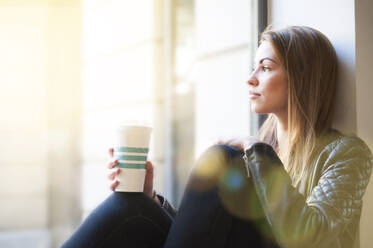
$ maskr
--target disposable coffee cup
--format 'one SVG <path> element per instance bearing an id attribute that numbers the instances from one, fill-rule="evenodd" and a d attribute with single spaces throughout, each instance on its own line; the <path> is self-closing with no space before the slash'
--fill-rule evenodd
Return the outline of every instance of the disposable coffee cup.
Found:
<path id="1" fill-rule="evenodd" d="M 118 186 L 114 190 L 118 192 L 143 192 L 146 169 L 146 164 L 149 148 L 150 137 L 152 128 L 148 126 L 132 125 L 120 125 L 115 130 L 114 153 L 114 157 L 120 162 L 114 167 L 122 169 L 121 170 L 120 174 L 115 177 L 119 182 Z"/>

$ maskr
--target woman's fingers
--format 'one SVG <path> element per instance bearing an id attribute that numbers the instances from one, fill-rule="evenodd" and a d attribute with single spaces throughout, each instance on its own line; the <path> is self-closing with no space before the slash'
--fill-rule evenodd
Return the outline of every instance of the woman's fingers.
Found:
<path id="1" fill-rule="evenodd" d="M 154 173 L 154 169 L 153 164 L 149 161 L 147 161 L 146 164 L 146 174 L 149 175 L 153 174 Z"/>
<path id="2" fill-rule="evenodd" d="M 109 169 L 108 177 L 111 181 L 114 180 L 115 180 L 115 181 L 110 184 L 110 186 L 109 186 L 112 191 L 114 191 L 117 186 L 118 186 L 119 182 L 117 179 L 116 181 L 115 178 L 121 171 L 120 168 L 113 168 L 119 163 L 118 160 L 114 159 L 114 149 L 110 147 L 108 151 L 110 160 L 107 165 L 107 166 Z"/>
<path id="3" fill-rule="evenodd" d="M 220 139 L 220 140 L 216 142 L 216 144 L 220 144 L 229 146 L 236 147 L 238 149 L 243 150 L 245 145 L 245 139 L 241 138 L 233 138 L 231 139 L 226 139 L 224 140 Z"/>
<path id="4" fill-rule="evenodd" d="M 110 169 L 115 168 L 113 167 L 119 163 L 118 160 L 114 159 L 114 160 L 109 161 L 107 165 L 108 168 Z"/>
<path id="5" fill-rule="evenodd" d="M 110 188 L 113 192 L 117 186 L 118 186 L 119 182 L 117 179 L 116 181 L 114 181 L 111 185 L 110 183 Z"/>
<path id="6" fill-rule="evenodd" d="M 113 148 L 109 148 L 108 153 L 109 151 L 109 156 L 111 159 L 114 155 L 114 149 Z"/>
<path id="7" fill-rule="evenodd" d="M 118 161 L 114 159 L 113 158 L 113 148 L 109 148 L 108 152 L 109 154 L 110 159 L 108 163 L 107 162 L 107 167 L 110 169 L 114 168 L 115 165 L 118 164 Z"/>
<path id="8" fill-rule="evenodd" d="M 114 180 L 117 175 L 120 174 L 121 171 L 120 168 L 114 168 L 116 169 L 111 169 L 108 174 L 108 178 L 111 180 Z"/>
<path id="9" fill-rule="evenodd" d="M 214 141 L 213 144 L 218 145 L 222 144 L 226 145 L 230 145 L 228 144 L 234 139 L 230 138 L 224 137 L 220 137 Z"/>
<path id="10" fill-rule="evenodd" d="M 146 172 L 144 186 L 144 193 L 150 197 L 154 196 L 153 195 L 153 185 L 154 173 L 154 169 L 153 164 L 149 161 L 147 161 L 146 164 Z"/>
<path id="11" fill-rule="evenodd" d="M 224 145 L 233 146 L 235 143 L 235 139 L 220 139 L 214 143 L 217 145 Z"/>

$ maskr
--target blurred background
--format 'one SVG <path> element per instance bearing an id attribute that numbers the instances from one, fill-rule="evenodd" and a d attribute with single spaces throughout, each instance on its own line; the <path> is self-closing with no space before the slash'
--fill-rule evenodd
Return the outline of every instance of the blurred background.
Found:
<path id="1" fill-rule="evenodd" d="M 268 22 L 275 25 L 309 25 L 317 28 L 326 34 L 335 46 L 342 66 L 336 125 L 339 129 L 357 132 L 372 148 L 373 140 L 370 128 L 373 124 L 370 112 L 373 104 L 366 92 L 373 92 L 369 79 L 372 71 L 363 66 L 373 48 L 368 41 L 373 36 L 369 30 L 371 18 L 367 11 L 373 7 L 368 1 L 332 0 L 267 1 L 262 0 L 20 0 L 0 0 L 0 247 L 59 247 L 88 214 L 110 194 L 106 165 L 112 137 L 111 128 L 115 123 L 128 120 L 139 120 L 149 122 L 153 128 L 149 158 L 155 166 L 155 188 L 164 194 L 174 206 L 178 206 L 190 169 L 198 155 L 219 138 L 255 134 L 262 117 L 250 114 L 246 82 L 251 70 L 259 33 Z M 363 212 L 362 247 L 368 247 L 372 240 L 368 231 L 373 221 L 372 214 Z M 368 192 L 367 205 L 373 207 L 373 200 Z M 320 18 L 313 18 L 316 11 Z"/>
<path id="2" fill-rule="evenodd" d="M 252 53 L 257 45 L 257 1 L 201 0 L 109 0 L 29 0 L 0 2 L 1 57 L 1 117 L 0 247 L 58 247 L 72 232 L 85 216 L 110 194 L 106 168 L 113 124 L 128 120 L 140 120 L 149 122 L 153 128 L 149 159 L 154 162 L 156 174 L 155 188 L 165 196 L 177 207 L 189 172 L 196 157 L 217 139 L 226 136 L 248 135 L 250 131 L 250 115 L 246 81 L 251 70 Z"/>

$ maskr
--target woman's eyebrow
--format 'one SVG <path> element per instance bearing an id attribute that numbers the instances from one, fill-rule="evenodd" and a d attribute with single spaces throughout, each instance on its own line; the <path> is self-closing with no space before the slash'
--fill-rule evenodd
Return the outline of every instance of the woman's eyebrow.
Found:
<path id="1" fill-rule="evenodd" d="M 261 63 L 265 60 L 269 60 L 276 64 L 278 63 L 273 59 L 268 57 L 264 57 L 266 58 L 262 58 L 259 62 L 259 64 L 263 64 Z"/>

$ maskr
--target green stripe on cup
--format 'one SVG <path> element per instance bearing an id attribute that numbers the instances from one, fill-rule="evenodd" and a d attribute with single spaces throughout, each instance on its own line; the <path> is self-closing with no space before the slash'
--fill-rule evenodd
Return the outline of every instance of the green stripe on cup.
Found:
<path id="1" fill-rule="evenodd" d="M 130 147 L 115 147 L 114 150 L 114 152 L 127 152 L 144 153 L 148 153 L 149 149 L 148 148 L 144 148 Z"/>
<path id="2" fill-rule="evenodd" d="M 119 163 L 114 167 L 119 168 L 125 168 L 140 169 L 146 169 L 146 165 L 144 164 L 137 164 L 123 163 Z"/>
<path id="3" fill-rule="evenodd" d="M 145 161 L 147 160 L 147 156 L 142 156 L 126 155 L 119 155 L 114 157 L 117 158 L 115 159 L 122 160 L 138 161 Z"/>

